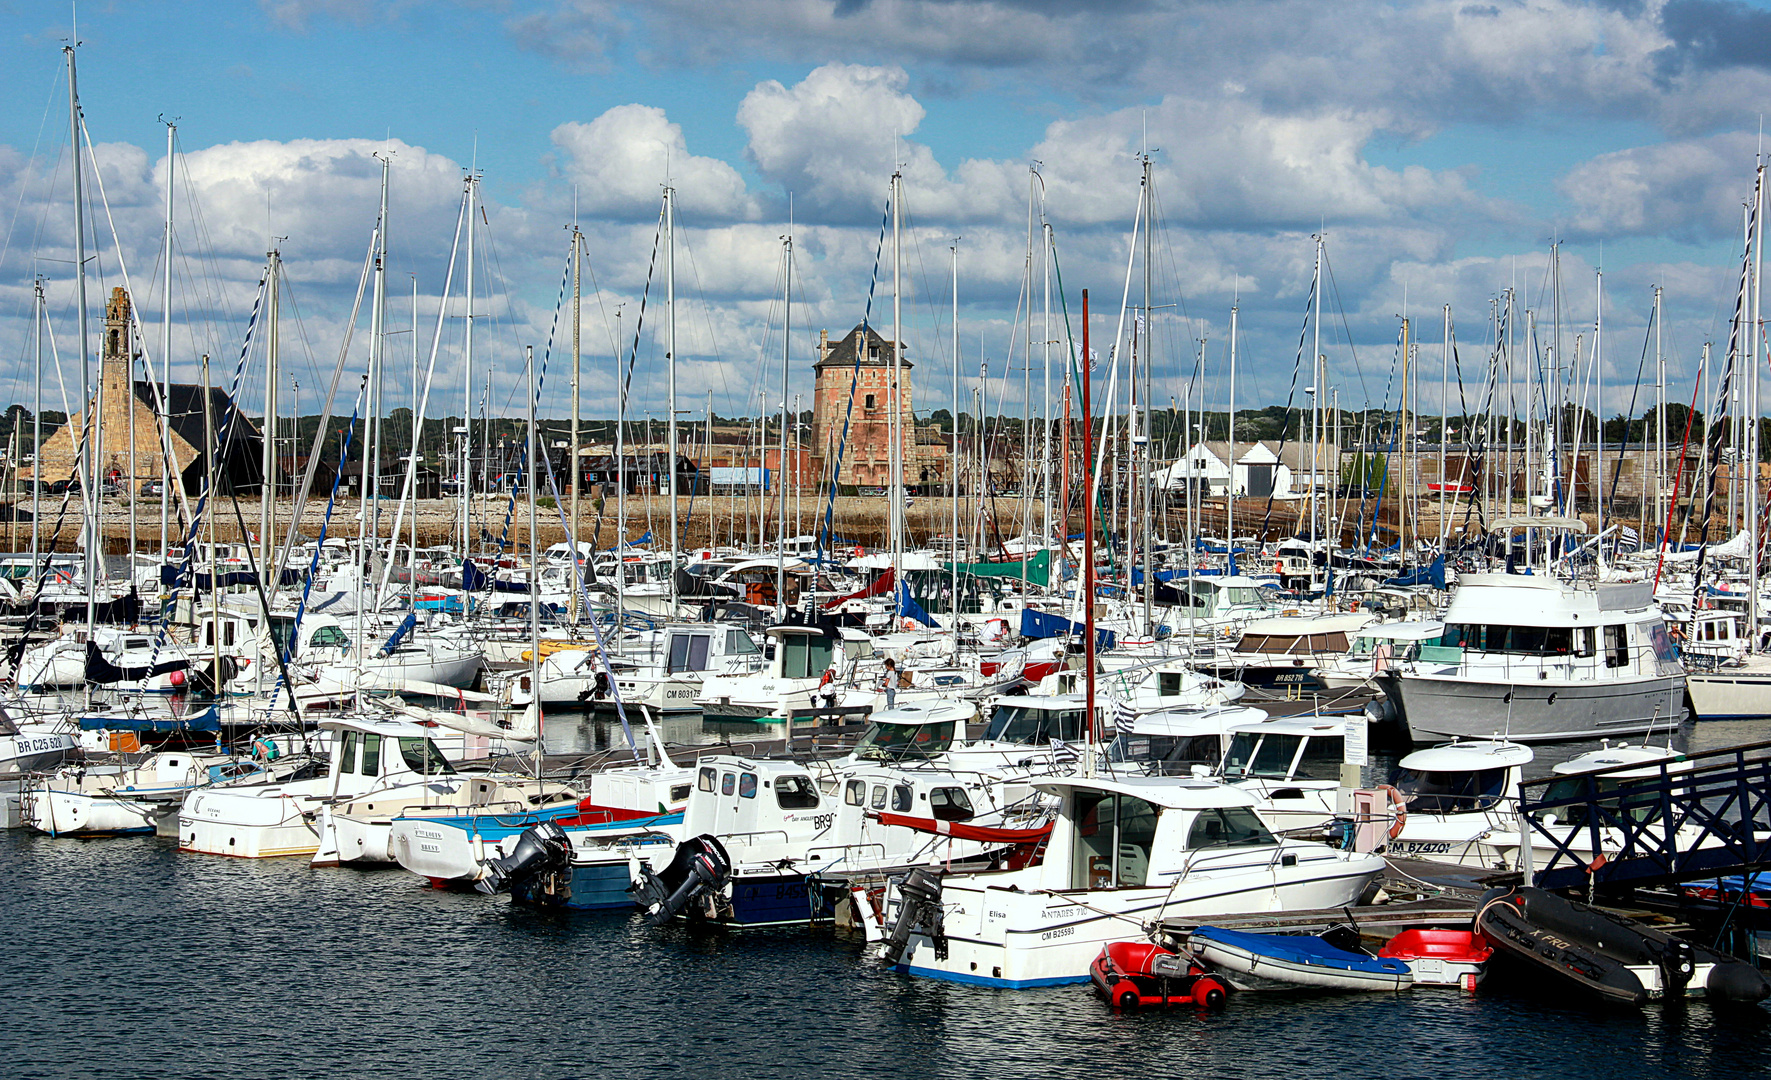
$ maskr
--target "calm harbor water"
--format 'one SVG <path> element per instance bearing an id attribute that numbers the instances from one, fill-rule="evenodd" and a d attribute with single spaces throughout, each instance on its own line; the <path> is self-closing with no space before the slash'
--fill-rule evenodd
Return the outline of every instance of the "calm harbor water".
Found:
<path id="1" fill-rule="evenodd" d="M 1476 994 L 1423 989 L 1396 995 L 1238 995 L 1223 1013 L 1109 1014 L 1084 986 L 1006 992 L 913 979 L 883 971 L 853 942 L 819 930 L 721 936 L 652 930 L 630 915 L 547 913 L 512 907 L 507 898 L 436 892 L 402 871 L 313 870 L 302 860 L 241 861 L 178 854 L 166 840 L 54 840 L 18 831 L 0 834 L 1 917 L 7 930 L 0 1077 L 653 1077 L 666 1074 L 930 1077 L 1106 1076 L 1149 1077 L 1524 1077 L 1737 1078 L 1771 1076 L 1771 1009 L 1720 1012 L 1698 1002 L 1625 1011 L 1584 1005 L 1553 989 L 1507 985 L 1497 977 Z M 1694 749 L 1761 738 L 1766 725 L 1738 724 L 1689 732 Z"/>

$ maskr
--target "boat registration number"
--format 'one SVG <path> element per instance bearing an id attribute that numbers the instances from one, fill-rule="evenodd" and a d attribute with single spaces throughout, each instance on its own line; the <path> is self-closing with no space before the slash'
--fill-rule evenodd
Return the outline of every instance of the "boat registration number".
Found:
<path id="1" fill-rule="evenodd" d="M 1451 854 L 1452 846 L 1451 842 L 1399 841 L 1393 841 L 1391 846 L 1400 853 L 1417 854 Z"/>

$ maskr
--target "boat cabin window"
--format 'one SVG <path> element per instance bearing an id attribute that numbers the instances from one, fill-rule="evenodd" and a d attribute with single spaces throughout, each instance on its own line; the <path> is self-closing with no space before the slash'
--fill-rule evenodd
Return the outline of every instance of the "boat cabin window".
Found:
<path id="1" fill-rule="evenodd" d="M 381 750 L 382 738 L 380 734 L 366 734 L 362 736 L 361 774 L 365 776 L 374 776 L 379 774 L 379 761 Z"/>
<path id="2" fill-rule="evenodd" d="M 749 772 L 740 773 L 738 793 L 741 798 L 755 798 L 757 791 L 757 775 Z"/>
<path id="3" fill-rule="evenodd" d="M 734 773 L 729 772 L 722 774 L 721 787 L 721 794 L 727 796 L 733 795 L 735 791 L 736 777 Z"/>
<path id="4" fill-rule="evenodd" d="M 1620 786 L 1645 784 L 1643 779 L 1628 780 L 1606 777 L 1592 778 L 1599 801 L 1611 803 L 1608 810 L 1611 815 L 1626 816 L 1638 823 L 1650 823 L 1660 818 L 1660 792 L 1656 790 L 1637 790 L 1624 797 L 1616 794 Z M 1543 801 L 1549 802 L 1564 799 L 1584 799 L 1588 797 L 1588 777 L 1568 776 L 1552 782 L 1544 792 Z M 1589 823 L 1590 805 L 1584 801 L 1539 812 L 1535 816 L 1541 819 L 1553 814 L 1561 826 L 1586 827 Z M 1602 815 L 1599 823 L 1602 827 L 1613 823 Z M 1645 782 L 1650 785 L 1656 782 L 1651 779 Z"/>
<path id="5" fill-rule="evenodd" d="M 997 708 L 987 731 L 986 738 L 995 741 L 1003 741 L 1028 745 L 1046 745 L 1053 741 L 1081 741 L 1085 710 L 1077 709 L 1060 711 L 1036 706 L 1002 705 Z"/>
<path id="6" fill-rule="evenodd" d="M 809 777 L 792 775 L 777 778 L 774 786 L 779 807 L 783 809 L 805 809 L 816 808 L 819 804 L 819 797 L 816 789 Z"/>
<path id="7" fill-rule="evenodd" d="M 348 639 L 341 628 L 334 626 L 322 626 L 314 631 L 309 640 L 309 646 L 314 647 L 346 647 L 349 643 Z"/>
<path id="8" fill-rule="evenodd" d="M 416 737 L 399 737 L 398 742 L 402 758 L 407 767 L 413 771 L 426 774 L 452 774 L 454 771 L 435 744 L 425 736 Z"/>
<path id="9" fill-rule="evenodd" d="M 865 804 L 866 798 L 866 782 L 858 780 L 849 780 L 845 786 L 845 804 L 856 806 L 861 806 Z"/>
<path id="10" fill-rule="evenodd" d="M 1568 627 L 1541 627 L 1474 624 L 1456 624 L 1448 628 L 1447 639 L 1464 648 L 1482 652 L 1540 656 L 1549 655 L 1567 655 L 1573 652 L 1574 630 Z"/>
<path id="11" fill-rule="evenodd" d="M 351 730 L 345 730 L 342 734 L 338 752 L 340 773 L 356 773 L 357 759 L 359 740 L 357 731 Z"/>
<path id="12" fill-rule="evenodd" d="M 680 802 L 687 799 L 690 794 L 690 787 L 686 784 L 681 785 L 673 785 L 670 789 L 669 798 L 672 803 Z"/>
<path id="13" fill-rule="evenodd" d="M 1403 796 L 1410 813 L 1451 813 L 1484 810 L 1496 805 L 1504 795 L 1508 769 L 1503 767 L 1489 769 L 1446 772 L 1398 769 L 1392 782 Z"/>
<path id="14" fill-rule="evenodd" d="M 883 810 L 886 805 L 886 800 L 887 794 L 885 785 L 874 785 L 872 788 L 870 805 L 873 810 Z"/>
<path id="15" fill-rule="evenodd" d="M 717 774 L 717 770 L 710 767 L 704 767 L 699 770 L 698 777 L 698 789 L 707 792 L 712 792 L 715 788 L 715 781 Z"/>
<path id="16" fill-rule="evenodd" d="M 855 752 L 858 757 L 871 760 L 892 760 L 910 757 L 925 757 L 944 752 L 951 747 L 954 736 L 954 722 L 949 721 L 927 724 L 875 722 L 867 730 L 857 744 Z"/>
<path id="17" fill-rule="evenodd" d="M 1626 627 L 1620 624 L 1603 626 L 1605 646 L 1605 667 L 1610 668 L 1622 668 L 1628 665 L 1628 655 Z"/>
<path id="18" fill-rule="evenodd" d="M 1195 763 L 1215 768 L 1219 764 L 1222 750 L 1220 737 L 1215 734 L 1190 736 L 1134 735 L 1122 733 L 1111 743 L 1113 760 L 1155 763 L 1160 774 L 1186 774 Z"/>
<path id="19" fill-rule="evenodd" d="M 1671 663 L 1677 660 L 1678 652 L 1663 622 L 1656 620 L 1648 624 L 1647 634 L 1656 659 L 1659 663 Z"/>
<path id="20" fill-rule="evenodd" d="M 828 638 L 800 633 L 783 635 L 780 647 L 782 654 L 782 678 L 816 678 L 829 667 L 833 650 L 831 642 Z"/>
<path id="21" fill-rule="evenodd" d="M 745 655 L 757 653 L 761 651 L 748 633 L 740 629 L 728 629 L 726 639 L 725 650 L 727 654 L 736 655 Z"/>
<path id="22" fill-rule="evenodd" d="M 689 671 L 697 672 L 706 670 L 711 638 L 709 634 L 698 633 L 694 634 L 671 634 L 666 674 Z"/>
<path id="23" fill-rule="evenodd" d="M 1301 780 L 1338 781 L 1344 756 L 1344 735 L 1314 735 L 1307 738 L 1302 755 L 1296 765 L 1293 778 Z"/>
<path id="24" fill-rule="evenodd" d="M 1284 779 L 1290 774 L 1291 767 L 1303 736 L 1255 731 L 1234 733 L 1229 749 L 1224 758 L 1223 773 L 1226 778 L 1235 780 L 1255 778 Z"/>
<path id="25" fill-rule="evenodd" d="M 1183 674 L 1178 672 L 1159 672 L 1158 677 L 1158 693 L 1162 696 L 1174 696 L 1183 693 Z"/>
<path id="26" fill-rule="evenodd" d="M 1160 813 L 1157 807 L 1143 799 L 1116 793 L 1079 790 L 1074 796 L 1072 811 L 1076 825 L 1076 842 L 1072 876 L 1072 888 L 1097 889 L 1144 886 L 1147 882 L 1151 850 Z"/>
<path id="27" fill-rule="evenodd" d="M 1189 830 L 1187 845 L 1188 849 L 1258 845 L 1272 845 L 1278 842 L 1252 809 L 1245 807 L 1222 807 L 1203 810 L 1199 812 Z"/>
<path id="28" fill-rule="evenodd" d="M 891 809 L 895 812 L 908 812 L 914 808 L 913 790 L 909 785 L 899 784 L 892 787 Z"/>
<path id="29" fill-rule="evenodd" d="M 929 793 L 930 815 L 937 820 L 954 821 L 966 821 L 971 819 L 975 813 L 968 797 L 962 788 L 952 787 L 937 787 Z"/>

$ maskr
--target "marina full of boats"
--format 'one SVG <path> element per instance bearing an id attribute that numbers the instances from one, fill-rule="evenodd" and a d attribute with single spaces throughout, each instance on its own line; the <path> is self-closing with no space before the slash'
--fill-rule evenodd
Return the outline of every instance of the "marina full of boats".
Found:
<path id="1" fill-rule="evenodd" d="M 474 493 L 475 426 L 449 432 L 458 500 L 419 497 L 417 446 L 391 486 L 382 471 L 387 171 L 364 281 L 377 329 L 367 368 L 342 349 L 331 387 L 359 385 L 348 425 L 329 395 L 303 476 L 284 476 L 265 438 L 258 533 L 247 528 L 240 483 L 220 471 L 255 334 L 277 341 L 279 257 L 273 252 L 229 388 L 194 483 L 156 550 L 140 546 L 132 497 L 127 552 L 105 555 L 103 424 L 88 424 L 84 487 L 58 493 L 83 524 L 71 557 L 52 531 L 12 558 L 0 740 L 1 823 L 73 842 L 174 844 L 182 858 L 305 859 L 319 875 L 381 869 L 488 904 L 629 912 L 651 924 L 723 933 L 838 932 L 902 976 L 1009 989 L 1090 983 L 1113 1008 L 1182 1004 L 1213 1008 L 1260 990 L 1475 989 L 1492 965 L 1533 965 L 1600 999 L 1634 1005 L 1687 995 L 1747 1005 L 1765 999 L 1771 777 L 1751 773 L 1765 748 L 1742 747 L 1741 797 L 1711 794 L 1677 743 L 1691 722 L 1771 715 L 1771 607 L 1764 603 L 1757 478 L 1742 486 L 1739 542 L 1710 543 L 1708 505 L 1689 544 L 1664 527 L 1646 544 L 1589 485 L 1557 471 L 1584 436 L 1538 416 L 1524 420 L 1523 514 L 1441 485 L 1438 535 L 1422 533 L 1418 492 L 1403 484 L 1393 530 L 1316 473 L 1285 526 L 1238 517 L 1236 488 L 1156 487 L 1148 397 L 1095 409 L 1093 377 L 1078 378 L 1082 423 L 1044 424 L 1044 465 L 999 499 L 983 466 L 963 493 L 957 467 L 919 494 L 952 510 L 945 534 L 910 527 L 903 431 L 892 433 L 877 543 L 838 540 L 839 461 L 813 490 L 824 522 L 812 536 L 789 529 L 786 486 L 723 537 L 705 516 L 689 541 L 701 469 L 682 466 L 673 386 L 657 523 L 631 540 L 624 413 L 590 528 L 576 410 L 562 477 L 535 415 L 551 349 L 524 349 L 520 435 L 507 438 L 501 489 Z M 550 721 L 596 713 L 619 735 L 589 750 L 563 746 Z M 1634 916 L 1617 915 L 1598 891 L 1666 850 L 1652 887 L 1627 886 Z M 447 507 L 449 544 L 418 545 L 420 501 Z M 372 481 L 341 495 L 361 412 Z M 323 449 L 337 461 L 317 529 L 309 513 Z M 471 312 L 478 179 L 463 192 Z M 422 432 L 431 385 L 419 381 L 414 330 L 412 430 Z M 675 194 L 666 187 L 659 236 L 669 275 Z M 1585 867 L 1585 897 L 1540 876 Z M 1703 913 L 1709 945 L 1667 930 Z M 472 414 L 473 318 L 466 319 L 467 414 Z M 674 365 L 675 281 L 667 278 L 666 332 Z M 1714 497 L 1723 434 L 1714 427 L 1707 496 Z M 1399 459 L 1418 455 L 1402 406 Z M 117 289 L 117 332 L 140 336 Z M 1093 356 L 1087 291 L 1078 357 Z M 544 547 L 541 520 L 566 538 Z"/>

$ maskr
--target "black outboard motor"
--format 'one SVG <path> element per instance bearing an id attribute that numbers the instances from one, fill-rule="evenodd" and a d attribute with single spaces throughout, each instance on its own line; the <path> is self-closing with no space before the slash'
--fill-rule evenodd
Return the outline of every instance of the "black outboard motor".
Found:
<path id="1" fill-rule="evenodd" d="M 565 869 L 569 863 L 571 848 L 570 841 L 558 824 L 551 821 L 543 821 L 523 831 L 509 857 L 488 860 L 486 876 L 475 882 L 475 888 L 482 893 L 491 894 L 508 890 L 513 892 L 528 882 L 542 875 L 556 873 Z"/>
<path id="2" fill-rule="evenodd" d="M 642 879 L 630 888 L 640 906 L 647 910 L 649 924 L 661 927 L 689 907 L 691 901 L 701 898 L 703 911 L 711 918 L 717 918 L 724 899 L 723 888 L 731 873 L 731 862 L 723 846 L 714 835 L 703 834 L 678 845 L 669 865 L 661 872 L 654 872 L 648 867 L 642 868 Z"/>
<path id="3" fill-rule="evenodd" d="M 947 959 L 947 943 L 945 935 L 941 877 L 938 872 L 922 867 L 911 871 L 899 884 L 900 905 L 898 915 L 889 931 L 884 945 L 883 956 L 889 966 L 899 962 L 913 931 L 920 929 L 932 939 L 937 959 Z"/>

